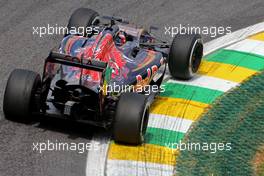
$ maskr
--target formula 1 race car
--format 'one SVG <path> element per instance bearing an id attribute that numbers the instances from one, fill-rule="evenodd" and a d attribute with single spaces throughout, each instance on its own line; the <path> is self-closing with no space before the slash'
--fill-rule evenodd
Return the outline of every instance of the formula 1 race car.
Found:
<path id="1" fill-rule="evenodd" d="M 144 136 L 147 127 L 149 114 L 149 108 L 155 97 L 159 94 L 162 81 L 165 74 L 167 65 L 173 78 L 182 79 L 186 80 L 192 78 L 197 71 L 201 62 L 203 51 L 203 44 L 200 35 L 196 34 L 192 35 L 176 35 L 171 45 L 166 42 L 160 40 L 147 30 L 135 27 L 120 18 L 101 16 L 93 10 L 86 8 L 79 8 L 71 16 L 67 27 L 67 31 L 59 46 L 51 51 L 45 62 L 42 79 L 39 74 L 31 71 L 20 69 L 16 69 L 10 74 L 5 91 L 3 106 L 4 113 L 7 119 L 25 122 L 29 122 L 35 114 L 78 121 L 101 127 L 113 129 L 113 138 L 117 142 L 135 145 L 141 144 L 144 140 Z M 82 33 L 72 32 L 72 29 L 81 29 L 89 29 Z"/>

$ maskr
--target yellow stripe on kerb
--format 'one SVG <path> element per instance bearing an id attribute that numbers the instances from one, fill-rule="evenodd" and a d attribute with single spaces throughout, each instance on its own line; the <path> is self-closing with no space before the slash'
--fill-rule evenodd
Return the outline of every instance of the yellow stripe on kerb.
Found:
<path id="1" fill-rule="evenodd" d="M 220 63 L 217 62 L 203 61 L 199 69 L 199 73 L 205 75 L 219 78 L 235 82 L 240 83 L 249 77 L 258 72 L 256 71 L 241 67 L 228 64 Z"/>
<path id="2" fill-rule="evenodd" d="M 176 158 L 178 155 L 178 150 L 168 149 L 170 148 L 149 144 L 144 144 L 141 146 L 133 146 L 119 145 L 111 142 L 108 155 L 108 159 L 117 160 L 128 160 L 145 162 L 156 163 L 160 164 L 173 165 L 173 167 L 176 163 Z"/>
<path id="3" fill-rule="evenodd" d="M 264 41 L 264 32 L 263 32 L 256 34 L 248 38 L 250 39 L 257 40 Z"/>
<path id="4" fill-rule="evenodd" d="M 202 103 L 188 100 L 173 98 L 161 97 L 157 97 L 157 98 L 153 103 L 151 106 L 151 113 L 156 114 L 166 115 L 175 117 L 187 119 L 195 121 L 205 110 L 209 105 L 207 104 Z"/>

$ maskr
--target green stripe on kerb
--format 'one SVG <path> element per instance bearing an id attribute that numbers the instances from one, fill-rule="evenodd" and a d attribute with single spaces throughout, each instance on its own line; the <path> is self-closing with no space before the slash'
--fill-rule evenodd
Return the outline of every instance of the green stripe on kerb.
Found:
<path id="1" fill-rule="evenodd" d="M 175 148 L 177 147 L 176 143 L 177 145 L 181 139 L 184 137 L 184 133 L 173 131 L 168 130 L 164 129 L 148 127 L 147 130 L 145 137 L 146 143 L 151 144 L 162 146 L 170 148 Z"/>
<path id="2" fill-rule="evenodd" d="M 231 50 L 221 49 L 217 51 L 204 57 L 208 61 L 218 62 L 223 63 L 230 64 L 235 66 L 239 66 L 254 70 L 259 71 L 264 69 L 264 56 L 243 52 Z"/>
<path id="3" fill-rule="evenodd" d="M 165 92 L 160 93 L 160 96 L 164 97 L 181 98 L 183 99 L 196 101 L 208 104 L 212 103 L 217 97 L 223 94 L 223 92 L 216 90 L 209 89 L 195 86 L 181 84 L 173 83 L 166 83 L 164 84 Z"/>

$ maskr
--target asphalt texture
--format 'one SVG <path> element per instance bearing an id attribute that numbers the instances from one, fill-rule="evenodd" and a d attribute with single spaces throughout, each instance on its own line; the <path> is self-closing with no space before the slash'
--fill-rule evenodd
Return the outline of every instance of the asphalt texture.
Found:
<path id="1" fill-rule="evenodd" d="M 263 21 L 264 17 L 264 4 L 263 0 L 224 0 L 195 0 L 193 1 L 179 0 L 91 0 L 87 1 L 83 0 L 77 0 L 73 1 L 69 0 L 60 1 L 40 0 L 0 0 L 0 7 L 0 103 L 0 176 L 14 176 L 18 175 L 35 176 L 52 176 L 54 175 L 75 176 L 85 175 L 87 152 L 79 153 L 76 151 L 46 151 L 42 153 L 33 149 L 33 143 L 40 142 L 55 141 L 71 143 L 72 142 L 78 143 L 89 142 L 92 136 L 97 130 L 85 125 L 68 123 L 62 121 L 46 120 L 26 125 L 5 120 L 2 110 L 2 102 L 7 79 L 10 72 L 16 68 L 20 68 L 29 69 L 41 73 L 44 59 L 52 48 L 58 44 L 62 38 L 62 35 L 46 35 L 42 37 L 33 34 L 33 27 L 52 25 L 65 26 L 71 13 L 76 9 L 80 7 L 88 7 L 93 9 L 104 15 L 113 15 L 122 17 L 140 26 L 148 27 L 151 25 L 161 28 L 155 34 L 165 40 L 171 41 L 172 37 L 164 34 L 164 26 L 188 25 L 199 26 L 221 26 L 225 27 L 230 26 L 233 31 Z M 208 41 L 214 39 L 208 35 L 204 35 L 204 41 Z"/>

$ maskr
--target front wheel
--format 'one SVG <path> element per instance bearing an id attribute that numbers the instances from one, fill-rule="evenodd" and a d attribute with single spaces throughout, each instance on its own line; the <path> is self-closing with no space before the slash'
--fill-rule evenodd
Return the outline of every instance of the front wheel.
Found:
<path id="1" fill-rule="evenodd" d="M 91 9 L 87 8 L 80 8 L 76 10 L 75 10 L 71 16 L 69 20 L 67 28 L 68 28 L 68 31 L 75 30 L 83 30 L 83 36 L 87 36 L 87 29 L 85 28 L 92 26 L 90 25 L 95 25 L 99 23 L 99 21 L 98 16 L 99 16 L 98 12 L 95 11 Z M 71 33 L 69 33 L 65 35 L 69 35 Z"/>
<path id="2" fill-rule="evenodd" d="M 187 80 L 192 78 L 196 72 L 197 72 L 200 65 L 203 54 L 203 45 L 201 37 L 199 34 L 189 35 L 185 34 L 187 35 L 176 35 L 172 43 L 169 54 L 169 59 L 168 64 L 171 75 L 175 78 Z"/>
<path id="3" fill-rule="evenodd" d="M 3 106 L 3 110 L 6 118 L 12 120 L 24 122 L 28 122 L 31 118 L 32 111 L 36 111 L 36 108 L 40 106 L 36 105 L 35 96 L 38 89 L 41 85 L 41 82 L 40 75 L 32 71 L 25 70 L 21 69 L 16 69 L 10 74 L 6 87 L 4 97 Z"/>
<path id="4" fill-rule="evenodd" d="M 147 101 L 147 97 L 144 95 L 139 94 L 135 93 L 122 93 L 118 103 L 115 117 L 114 128 L 114 140 L 117 142 L 129 144 L 136 145 L 142 144 L 144 141 L 144 136 L 146 132 L 149 116 L 149 105 Z"/>

